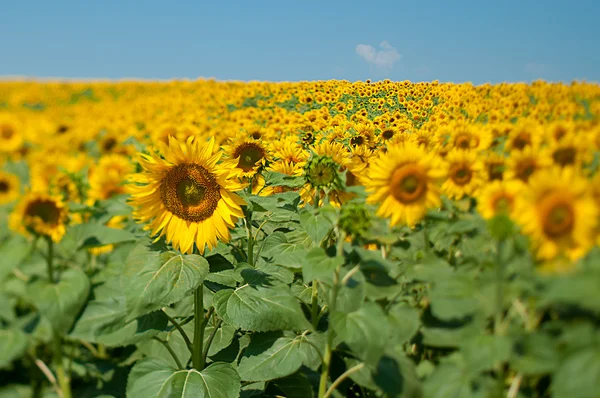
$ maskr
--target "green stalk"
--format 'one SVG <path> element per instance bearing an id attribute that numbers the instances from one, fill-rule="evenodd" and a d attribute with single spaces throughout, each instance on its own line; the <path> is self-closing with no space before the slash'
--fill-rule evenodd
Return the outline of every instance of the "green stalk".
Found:
<path id="1" fill-rule="evenodd" d="M 254 244 L 254 238 L 252 232 L 252 215 L 250 211 L 247 211 L 246 218 L 247 240 L 247 260 L 249 265 L 254 266 L 253 250 Z"/>
<path id="2" fill-rule="evenodd" d="M 333 343 L 334 336 L 333 329 L 330 324 L 327 331 L 327 339 L 321 372 L 318 397 L 321 398 L 325 397 L 327 390 L 327 384 L 332 355 Z M 331 303 L 329 310 L 330 317 L 334 313 L 335 309 L 339 287 L 339 275 L 343 264 L 337 267 L 334 274 L 332 290 Z M 336 254 L 341 257 L 343 256 L 343 252 L 344 234 L 342 233 L 336 228 L 336 232 L 338 240 Z"/>
<path id="3" fill-rule="evenodd" d="M 427 254 L 429 253 L 429 247 L 430 245 L 428 232 L 426 223 L 427 222 L 423 221 L 423 225 L 424 243 L 424 253 Z"/>
<path id="4" fill-rule="evenodd" d="M 313 328 L 316 330 L 318 325 L 319 320 L 318 295 L 318 284 L 317 280 L 314 280 L 312 286 L 312 290 L 311 313 L 311 319 Z"/>
<path id="5" fill-rule="evenodd" d="M 63 361 L 62 344 L 62 336 L 55 330 L 53 330 L 53 360 L 59 387 L 62 394 L 62 398 L 71 398 L 72 396 L 69 376 L 65 371 Z M 48 249 L 47 266 L 48 279 L 50 283 L 55 283 L 53 262 L 54 250 L 54 245 L 51 238 L 47 238 Z"/>
<path id="6" fill-rule="evenodd" d="M 500 335 L 502 333 L 501 326 L 503 322 L 503 274 L 502 253 L 504 245 L 504 240 L 499 240 L 497 246 L 496 269 L 496 306 L 495 310 L 494 331 L 495 335 Z"/>
<path id="7" fill-rule="evenodd" d="M 203 291 L 203 283 L 194 291 L 194 337 L 192 359 L 193 366 L 196 370 L 200 371 L 204 369 L 203 345 L 205 324 L 204 314 Z"/>

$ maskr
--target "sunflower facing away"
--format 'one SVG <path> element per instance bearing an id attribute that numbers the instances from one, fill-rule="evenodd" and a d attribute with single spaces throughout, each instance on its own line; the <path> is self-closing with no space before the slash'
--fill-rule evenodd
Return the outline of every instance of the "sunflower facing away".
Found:
<path id="1" fill-rule="evenodd" d="M 158 238 L 164 235 L 167 241 L 182 252 L 191 253 L 195 243 L 198 250 L 203 254 L 207 245 L 210 250 L 217 245 L 217 239 L 227 242 L 230 238 L 229 228 L 233 228 L 238 218 L 244 216 L 240 206 L 246 203 L 234 192 L 245 187 L 240 183 L 229 167 L 217 164 L 221 156 L 221 152 L 213 153 L 214 138 L 207 142 L 199 142 L 190 137 L 183 143 L 170 136 L 168 145 L 158 144 L 162 157 L 158 153 L 142 154 L 139 161 L 143 171 L 133 176 L 128 189 L 132 196 L 130 202 L 136 209 L 133 213 L 134 218 L 141 222 L 150 222 L 145 228 Z"/>
<path id="2" fill-rule="evenodd" d="M 47 194 L 43 192 L 29 192 L 24 195 L 16 206 L 11 215 L 9 221 L 10 228 L 25 235 L 33 234 L 46 237 L 51 239 L 55 242 L 59 242 L 62 238 L 66 231 L 66 224 L 68 216 L 68 211 L 60 197 Z"/>
<path id="3" fill-rule="evenodd" d="M 391 217 L 391 225 L 401 224 L 413 226 L 424 217 L 427 209 L 438 207 L 441 203 L 438 183 L 447 174 L 443 161 L 433 153 L 428 153 L 422 148 L 411 142 L 406 143 L 389 147 L 387 152 L 372 162 L 364 181 L 367 191 L 371 195 L 366 199 L 370 203 L 381 203 L 377 213 L 381 217 Z"/>

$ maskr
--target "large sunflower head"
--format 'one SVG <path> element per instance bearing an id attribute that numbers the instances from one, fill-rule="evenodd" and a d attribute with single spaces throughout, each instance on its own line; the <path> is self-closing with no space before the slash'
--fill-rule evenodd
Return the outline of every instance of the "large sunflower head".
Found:
<path id="1" fill-rule="evenodd" d="M 478 203 L 477 206 L 479 212 L 483 218 L 490 219 L 496 216 L 501 215 L 512 216 L 519 197 L 520 192 L 523 188 L 523 184 L 517 181 L 506 181 L 494 180 L 485 186 L 481 191 L 477 198 Z"/>
<path id="2" fill-rule="evenodd" d="M 535 150 L 531 147 L 528 147 L 521 151 L 513 151 L 507 159 L 507 165 L 505 175 L 505 179 L 517 179 L 527 183 L 531 176 L 540 171 L 548 168 L 551 164 L 551 159 L 547 152 L 542 150 Z"/>
<path id="3" fill-rule="evenodd" d="M 402 224 L 413 226 L 424 217 L 427 209 L 438 207 L 441 203 L 438 185 L 446 174 L 446 169 L 442 160 L 434 154 L 426 151 L 413 142 L 408 142 L 388 147 L 388 151 L 382 154 L 370 164 L 364 183 L 369 195 L 367 199 L 368 203 L 380 203 L 377 214 L 383 217 L 391 217 L 391 225 Z"/>
<path id="4" fill-rule="evenodd" d="M 195 244 L 200 253 L 204 253 L 206 245 L 210 249 L 216 247 L 217 239 L 227 242 L 230 237 L 229 229 L 233 228 L 238 218 L 244 216 L 240 206 L 244 204 L 243 199 L 233 192 L 244 188 L 230 168 L 218 164 L 222 152 L 213 153 L 214 138 L 207 142 L 199 142 L 190 137 L 183 143 L 170 136 L 168 146 L 159 144 L 160 153 L 142 154 L 139 161 L 143 171 L 133 176 L 129 190 L 132 195 L 130 202 L 136 209 L 132 215 L 140 222 L 149 222 L 146 228 L 151 230 L 152 235 L 163 236 L 182 252 L 191 253 Z"/>
<path id="5" fill-rule="evenodd" d="M 579 175 L 574 168 L 553 168 L 536 173 L 530 180 L 527 189 L 523 191 L 523 200 L 519 201 L 515 213 L 516 220 L 521 225 L 524 232 L 530 237 L 538 258 L 545 260 L 552 260 L 561 255 L 573 261 L 585 255 L 595 242 L 595 227 L 597 223 L 598 208 L 589 190 L 588 181 Z"/>
<path id="6" fill-rule="evenodd" d="M 12 202 L 19 197 L 20 190 L 20 186 L 19 179 L 16 175 L 0 171 L 0 205 Z"/>
<path id="7" fill-rule="evenodd" d="M 25 235 L 34 235 L 43 236 L 48 238 L 55 242 L 60 241 L 65 233 L 68 216 L 68 212 L 66 207 L 60 197 L 47 194 L 43 192 L 27 192 L 21 199 L 11 214 L 9 222 L 10 228 Z"/>

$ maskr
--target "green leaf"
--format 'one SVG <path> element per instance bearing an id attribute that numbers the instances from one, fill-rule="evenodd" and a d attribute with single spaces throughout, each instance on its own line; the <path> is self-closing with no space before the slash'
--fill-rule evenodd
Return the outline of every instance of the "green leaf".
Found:
<path id="1" fill-rule="evenodd" d="M 8 330 L 0 330 L 0 369 L 7 367 L 11 362 L 13 360 L 20 357 L 25 351 L 27 347 L 28 341 L 27 335 L 19 329 L 10 329 Z"/>
<path id="2" fill-rule="evenodd" d="M 81 269 L 69 269 L 63 273 L 58 283 L 51 283 L 46 280 L 39 279 L 31 283 L 27 287 L 27 291 L 31 300 L 41 314 L 49 320 L 56 331 L 63 333 L 70 329 L 77 315 L 86 302 L 89 294 L 90 284 L 87 276 Z"/>
<path id="3" fill-rule="evenodd" d="M 322 280 L 324 279 L 329 280 L 333 277 L 334 270 L 345 262 L 343 257 L 329 257 L 323 249 L 318 247 L 315 247 L 309 251 L 306 255 L 305 261 L 302 268 L 303 278 L 306 284 L 317 279 Z"/>
<path id="4" fill-rule="evenodd" d="M 444 320 L 459 319 L 471 314 L 477 310 L 479 306 L 479 302 L 476 297 L 475 292 L 475 283 L 472 277 L 466 274 L 452 273 L 448 278 L 437 280 L 430 294 L 432 314 L 439 319 Z"/>
<path id="5" fill-rule="evenodd" d="M 276 340 L 273 345 L 259 355 L 243 357 L 238 367 L 238 371 L 242 380 L 249 381 L 266 381 L 283 377 L 290 375 L 300 368 L 303 363 L 313 364 L 320 361 L 319 353 L 313 345 L 309 341 L 305 335 L 294 337 L 282 337 Z"/>
<path id="6" fill-rule="evenodd" d="M 308 251 L 304 246 L 296 243 L 282 243 L 275 249 L 271 249 L 272 257 L 272 261 L 274 264 L 294 269 L 301 269 L 306 262 L 306 258 Z"/>
<path id="7" fill-rule="evenodd" d="M 334 222 L 337 212 L 336 210 L 331 207 L 322 207 L 315 210 L 303 210 L 300 214 L 300 224 L 302 228 L 311 238 L 315 246 L 319 246 L 323 240 L 327 237 L 334 227 Z"/>
<path id="8" fill-rule="evenodd" d="M 97 247 L 110 244 L 116 244 L 131 241 L 135 241 L 136 237 L 130 232 L 125 230 L 112 228 L 106 226 L 100 223 L 86 223 L 75 225 L 69 228 L 61 244 L 67 251 L 77 250 L 85 248 Z"/>
<path id="9" fill-rule="evenodd" d="M 90 342 L 104 344 L 108 346 L 123 346 L 136 343 L 150 338 L 166 328 L 168 320 L 162 311 L 153 312 L 128 321 L 129 316 L 125 301 L 125 288 L 121 286 L 119 278 L 94 289 L 95 300 L 90 301 L 75 325 L 74 330 L 69 334 L 73 338 L 78 338 Z"/>
<path id="10" fill-rule="evenodd" d="M 560 366 L 554 375 L 551 388 L 553 397 L 562 398 L 572 397 L 585 398 L 593 398 L 598 396 L 598 383 L 600 379 L 600 351 L 597 349 L 587 348 L 573 353 L 563 360 Z"/>
<path id="11" fill-rule="evenodd" d="M 381 357 L 389 335 L 389 326 L 386 316 L 381 308 L 376 303 L 366 302 L 359 310 L 349 313 L 345 313 L 337 311 L 332 314 L 331 319 L 332 326 L 337 335 L 338 342 L 343 342 L 347 344 L 358 357 L 368 364 L 375 365 Z"/>
<path id="12" fill-rule="evenodd" d="M 18 235 L 12 236 L 0 246 L 0 257 L 3 261 L 0 261 L 0 281 L 3 281 L 7 276 L 11 274 L 13 269 L 19 266 L 19 265 L 27 256 L 31 248 L 32 244 L 22 237 Z"/>
<path id="13" fill-rule="evenodd" d="M 288 287 L 282 286 L 267 288 L 246 285 L 234 290 L 222 290 L 216 293 L 213 300 L 217 314 L 228 323 L 238 328 L 251 331 L 292 330 L 304 330 L 309 329 L 310 325 L 304 316 L 298 301 L 291 293 Z"/>
<path id="14" fill-rule="evenodd" d="M 528 375 L 541 375 L 554 372 L 560 364 L 561 359 L 555 347 L 554 342 L 550 336 L 540 333 L 525 336 L 515 344 L 515 351 L 518 353 L 511 360 L 511 367 L 521 373 Z"/>
<path id="15" fill-rule="evenodd" d="M 213 363 L 201 371 L 193 369 L 187 370 L 176 370 L 157 358 L 146 358 L 135 365 L 130 373 L 127 384 L 127 398 L 147 398 L 151 397 L 162 398 L 201 398 L 205 397 L 214 398 L 237 398 L 241 388 L 240 379 L 236 371 L 229 363 Z"/>
<path id="16" fill-rule="evenodd" d="M 600 314 L 600 296 L 596 293 L 600 284 L 600 272 L 580 272 L 573 275 L 562 275 L 548 280 L 546 290 L 543 294 L 541 306 L 547 306 L 557 303 L 575 305 L 594 311 L 596 314 Z"/>
<path id="17" fill-rule="evenodd" d="M 462 343 L 461 348 L 466 364 L 469 370 L 474 373 L 491 370 L 499 363 L 507 361 L 511 354 L 512 347 L 510 339 L 506 336 L 486 335 L 481 335 L 470 338 Z"/>
<path id="18" fill-rule="evenodd" d="M 130 319 L 146 314 L 179 301 L 194 291 L 203 282 L 209 271 L 209 264 L 204 258 L 198 255 L 183 255 L 172 252 L 166 252 L 162 253 L 154 252 L 144 245 L 139 245 L 132 252 L 127 261 L 125 271 L 122 277 L 124 283 L 127 287 L 126 292 L 126 301 Z"/>
<path id="19" fill-rule="evenodd" d="M 447 363 L 443 363 L 438 366 L 430 377 L 426 379 L 423 385 L 425 397 L 448 398 L 476 398 L 471 386 L 471 380 L 468 372 L 463 368 L 455 364 Z"/>
<path id="20" fill-rule="evenodd" d="M 310 381 L 306 375 L 302 373 L 298 373 L 273 381 L 272 384 L 278 388 L 283 393 L 286 398 L 313 398 L 313 392 Z"/>
<path id="21" fill-rule="evenodd" d="M 208 355 L 212 356 L 216 354 L 230 345 L 233 339 L 236 329 L 229 325 L 223 325 L 219 327 L 209 348 Z M 214 326 L 207 326 L 205 329 L 204 348 L 208 342 L 209 337 L 214 330 Z M 193 333 L 189 334 L 191 340 Z"/>
<path id="22" fill-rule="evenodd" d="M 388 320 L 390 324 L 390 341 L 395 345 L 402 345 L 411 339 L 418 330 L 420 326 L 420 320 L 418 311 L 416 309 L 403 305 L 395 305 L 390 310 L 388 314 Z"/>

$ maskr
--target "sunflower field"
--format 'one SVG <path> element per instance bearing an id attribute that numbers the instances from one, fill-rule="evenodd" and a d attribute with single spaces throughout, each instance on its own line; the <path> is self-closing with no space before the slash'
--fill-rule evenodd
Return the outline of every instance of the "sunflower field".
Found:
<path id="1" fill-rule="evenodd" d="M 600 86 L 581 82 L 482 85 L 429 83 L 332 81 L 279 83 L 198 81 L 160 82 L 0 82 L 0 397 L 131 397 L 320 397 L 564 397 L 593 398 L 600 394 Z"/>

